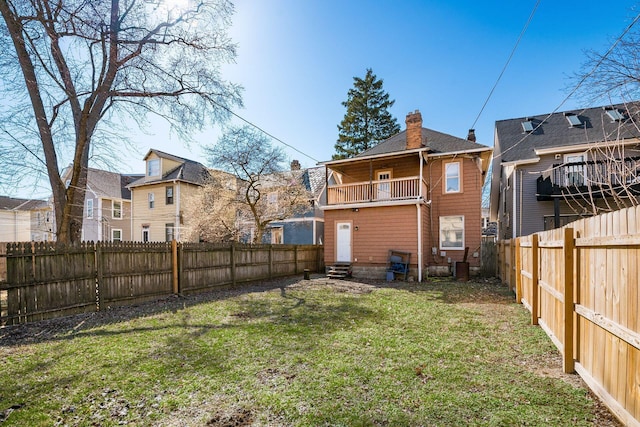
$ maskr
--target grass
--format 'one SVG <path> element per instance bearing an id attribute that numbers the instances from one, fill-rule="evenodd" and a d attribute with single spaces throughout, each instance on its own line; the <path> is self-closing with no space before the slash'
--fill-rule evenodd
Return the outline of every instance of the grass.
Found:
<path id="1" fill-rule="evenodd" d="M 536 425 L 594 425 L 594 402 L 584 389 L 555 376 L 541 374 L 558 355 L 541 328 L 529 326 L 527 312 L 513 301 L 513 296 L 503 287 L 488 284 L 439 281 L 390 287 L 316 279 L 245 292 L 194 304 L 178 301 L 166 309 L 97 323 L 64 328 L 41 341 L 13 344 L 0 340 L 0 423 L 4 412 L 4 426 L 99 425 L 184 425 L 353 426 L 476 425 L 481 426 Z"/>

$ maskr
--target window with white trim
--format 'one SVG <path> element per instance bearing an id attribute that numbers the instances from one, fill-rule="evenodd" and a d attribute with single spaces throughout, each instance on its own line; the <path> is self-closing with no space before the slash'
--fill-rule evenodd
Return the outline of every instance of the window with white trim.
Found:
<path id="1" fill-rule="evenodd" d="M 273 227 L 271 230 L 271 243 L 274 244 L 283 244 L 283 227 Z"/>
<path id="2" fill-rule="evenodd" d="M 93 199 L 87 199 L 86 204 L 86 208 L 87 210 L 86 215 L 89 219 L 93 218 L 93 212 L 94 208 Z"/>
<path id="3" fill-rule="evenodd" d="M 112 241 L 122 241 L 122 230 L 120 229 L 112 229 L 111 238 Z"/>
<path id="4" fill-rule="evenodd" d="M 440 217 L 440 249 L 445 250 L 460 250 L 464 249 L 464 216 L 460 215 L 456 216 L 444 216 Z"/>
<path id="5" fill-rule="evenodd" d="M 453 162 L 445 163 L 445 173 L 444 182 L 445 186 L 444 191 L 446 193 L 457 193 L 461 191 L 461 164 L 459 161 Z"/>
<path id="6" fill-rule="evenodd" d="M 121 202 L 117 201 L 112 201 L 112 218 L 117 219 L 121 219 L 122 217 L 122 206 Z"/>
<path id="7" fill-rule="evenodd" d="M 154 159 L 152 160 L 148 160 L 147 163 L 147 176 L 151 177 L 160 175 L 160 159 Z"/>
<path id="8" fill-rule="evenodd" d="M 155 202 L 154 193 L 148 193 L 148 203 L 149 209 L 153 209 L 155 204 Z"/>

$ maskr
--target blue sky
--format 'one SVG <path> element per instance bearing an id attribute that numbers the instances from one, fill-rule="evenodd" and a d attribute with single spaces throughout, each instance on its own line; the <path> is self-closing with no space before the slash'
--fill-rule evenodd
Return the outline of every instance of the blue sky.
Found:
<path id="1" fill-rule="evenodd" d="M 353 83 L 353 76 L 363 77 L 368 67 L 384 82 L 384 88 L 396 102 L 391 111 L 403 130 L 406 113 L 418 109 L 423 114 L 423 126 L 464 138 L 477 116 L 535 5 L 535 0 L 515 1 L 257 0 L 237 0 L 230 35 L 238 45 L 237 63 L 223 67 L 225 78 L 244 86 L 244 107 L 236 113 L 304 153 L 286 149 L 289 159 L 299 159 L 304 167 L 332 158 L 338 127 L 346 109 L 341 105 Z M 479 144 L 492 145 L 495 120 L 547 113 L 557 108 L 567 95 L 571 75 L 579 70 L 585 59 L 584 51 L 590 49 L 604 53 L 639 11 L 637 2 L 624 0 L 613 2 L 598 1 L 564 2 L 542 0 L 507 70 L 475 127 Z M 196 135 L 188 146 L 169 134 L 165 125 L 155 122 L 150 136 L 132 130 L 132 137 L 140 152 L 122 156 L 132 159 L 122 164 L 122 172 L 144 172 L 142 157 L 151 147 L 205 163 L 200 146 L 215 143 L 221 132 L 217 127 Z M 584 107 L 578 99 L 569 99 L 560 110 Z"/>

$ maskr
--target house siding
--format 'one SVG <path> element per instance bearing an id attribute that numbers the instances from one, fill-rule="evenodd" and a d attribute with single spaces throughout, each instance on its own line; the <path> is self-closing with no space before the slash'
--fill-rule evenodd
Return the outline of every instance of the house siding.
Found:
<path id="1" fill-rule="evenodd" d="M 143 225 L 149 225 L 149 241 L 161 242 L 166 240 L 166 224 L 173 223 L 175 227 L 184 230 L 189 227 L 188 218 L 182 218 L 183 224 L 180 223 L 180 203 L 200 188 L 198 186 L 182 182 L 159 182 L 161 183 L 148 184 L 131 188 L 132 202 L 132 240 L 137 241 L 142 241 L 142 229 Z M 174 187 L 174 203 L 167 205 L 165 195 L 166 187 L 171 185 Z M 149 209 L 148 196 L 149 193 L 154 193 L 154 209 Z"/>
<path id="2" fill-rule="evenodd" d="M 325 253 L 325 264 L 334 263 L 336 249 L 335 232 L 336 222 L 352 221 L 352 262 L 354 266 L 386 267 L 388 260 L 388 251 L 392 249 L 411 252 L 411 264 L 413 269 L 417 267 L 417 211 L 415 205 L 406 205 L 404 206 L 397 206 L 362 208 L 357 211 L 351 209 L 329 210 L 325 211 L 325 230 L 332 230 L 325 233 L 326 239 L 324 247 Z"/>
<path id="3" fill-rule="evenodd" d="M 102 241 L 112 241 L 112 230 L 117 229 L 122 230 L 122 241 L 129 241 L 134 240 L 131 231 L 131 202 L 127 200 L 122 200 L 103 198 L 101 202 L 102 207 L 101 211 L 102 219 Z M 113 201 L 121 202 L 122 218 L 113 218 Z"/>

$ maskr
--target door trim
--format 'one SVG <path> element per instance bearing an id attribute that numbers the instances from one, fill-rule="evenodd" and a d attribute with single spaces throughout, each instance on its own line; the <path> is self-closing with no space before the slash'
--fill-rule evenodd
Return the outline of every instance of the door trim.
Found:
<path id="1" fill-rule="evenodd" d="M 335 234 L 336 238 L 335 239 L 335 262 L 347 262 L 351 263 L 353 258 L 353 220 L 339 220 L 335 222 Z M 342 260 L 338 260 L 338 249 L 339 243 L 338 232 L 340 224 L 349 224 L 349 228 L 350 232 L 349 236 L 350 242 L 349 260 L 347 261 Z"/>

